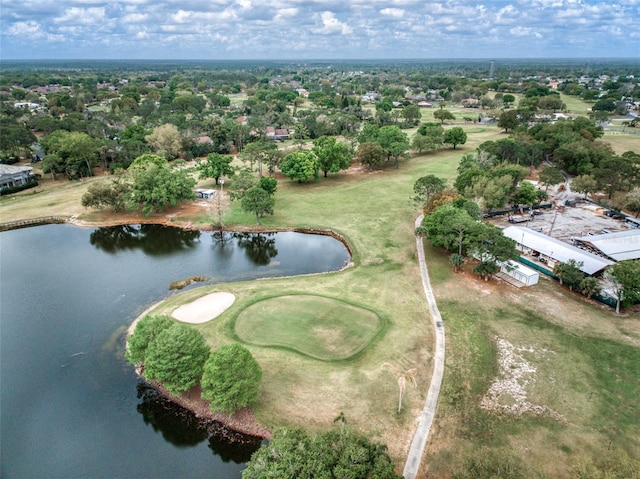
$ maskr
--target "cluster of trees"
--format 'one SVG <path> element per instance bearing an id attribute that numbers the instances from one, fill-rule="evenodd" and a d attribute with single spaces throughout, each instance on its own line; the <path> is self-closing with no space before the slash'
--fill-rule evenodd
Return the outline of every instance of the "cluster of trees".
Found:
<path id="1" fill-rule="evenodd" d="M 209 401 L 212 410 L 232 414 L 239 409 L 249 406 L 257 401 L 262 375 L 262 370 L 249 351 L 241 345 L 234 343 L 222 346 L 212 352 L 201 333 L 192 327 L 176 322 L 167 316 L 155 316 L 147 315 L 140 320 L 128 341 L 127 358 L 132 364 L 141 367 L 142 373 L 146 380 L 160 382 L 171 394 L 180 395 L 200 383 L 203 398 Z"/>
<path id="2" fill-rule="evenodd" d="M 129 167 L 126 171 L 118 170 L 114 176 L 109 179 L 91 184 L 81 200 L 82 206 L 100 209 L 110 207 L 116 212 L 125 209 L 140 209 L 143 215 L 148 216 L 155 212 L 163 211 L 168 205 L 174 206 L 184 200 L 195 199 L 194 187 L 195 181 L 180 162 L 170 163 L 162 157 L 150 154 L 145 154 L 138 157 Z"/>
<path id="3" fill-rule="evenodd" d="M 543 190 L 536 190 L 532 183 L 523 180 L 529 172 L 529 168 L 512 163 L 500 162 L 496 156 L 487 153 L 480 148 L 477 152 L 463 155 L 458 167 L 458 176 L 454 182 L 454 186 L 458 193 L 468 199 L 476 202 L 484 213 L 499 208 L 510 202 L 516 205 L 525 205 L 530 206 L 538 203 L 547 196 Z"/>
<path id="4" fill-rule="evenodd" d="M 467 139 L 467 134 L 462 127 L 453 127 L 446 130 L 440 125 L 432 123 L 423 123 L 411 140 L 411 147 L 421 153 L 425 151 L 433 152 L 438 150 L 445 144 L 450 144 L 455 150 L 457 145 L 462 145 L 466 143 Z"/>
<path id="5" fill-rule="evenodd" d="M 343 422 L 340 426 L 319 434 L 309 435 L 300 429 L 281 428 L 275 431 L 269 443 L 254 453 L 242 474 L 243 479 L 289 478 L 308 479 L 317 478 L 336 479 L 340 478 L 363 479 L 399 479 L 403 476 L 395 474 L 393 464 L 388 455 L 386 448 L 354 433 Z"/>
<path id="6" fill-rule="evenodd" d="M 393 159 L 397 168 L 399 165 L 399 160 L 407 156 L 410 144 L 407 134 L 402 131 L 399 126 L 393 125 L 379 127 L 374 124 L 368 124 L 363 127 L 357 138 L 359 143 L 356 158 L 361 164 L 365 165 L 371 170 L 374 166 L 378 166 Z"/>
<path id="7" fill-rule="evenodd" d="M 448 197 L 453 200 L 437 207 L 433 212 L 425 215 L 422 223 L 416 230 L 416 235 L 429 238 L 433 246 L 442 248 L 451 253 L 450 262 L 456 272 L 469 257 L 475 259 L 479 262 L 472 268 L 475 273 L 487 280 L 499 270 L 499 263 L 519 257 L 515 242 L 503 235 L 501 229 L 489 223 L 479 221 L 479 210 L 474 202 L 461 197 L 454 198 Z M 431 200 L 439 195 L 432 195 Z"/>
<path id="8" fill-rule="evenodd" d="M 474 162 L 470 155 L 466 155 L 461 162 L 455 187 L 460 193 L 470 198 L 473 189 L 467 189 L 475 183 L 475 194 L 484 200 L 484 205 L 487 209 L 498 208 L 511 201 L 530 205 L 535 198 L 525 201 L 519 197 L 515 188 L 527 172 L 520 166 L 539 167 L 545 160 L 552 165 L 541 170 L 540 181 L 547 187 L 565 182 L 563 172 L 575 176 L 571 181 L 572 190 L 586 195 L 600 191 L 605 192 L 610 200 L 617 194 L 620 208 L 629 206 L 633 212 L 638 213 L 636 188 L 640 185 L 640 154 L 630 151 L 617 156 L 609 144 L 598 140 L 603 134 L 603 128 L 587 117 L 560 120 L 553 123 L 539 123 L 529 128 L 521 124 L 522 120 L 515 111 L 508 111 L 503 114 L 511 117 L 515 122 L 507 128 L 515 131 L 507 138 L 482 143 L 477 149 Z M 441 133 L 432 127 L 424 127 L 425 133 L 436 140 L 424 144 L 426 149 L 437 143 Z M 510 185 L 507 178 L 498 179 L 508 173 L 513 181 Z M 544 199 L 544 192 L 537 192 L 539 199 Z M 425 135 L 419 141 L 424 141 Z"/>
<path id="9" fill-rule="evenodd" d="M 311 150 L 300 149 L 292 153 L 287 154 L 282 160 L 279 165 L 281 172 L 292 180 L 296 180 L 300 183 L 319 178 L 319 172 L 322 171 L 325 178 L 330 173 L 337 173 L 340 171 L 348 169 L 351 164 L 352 150 L 350 144 L 338 140 L 334 137 L 323 136 L 313 141 L 313 146 Z"/>
<path id="10" fill-rule="evenodd" d="M 606 270 L 605 279 L 610 284 L 617 299 L 616 304 L 616 313 L 620 312 L 620 307 L 628 307 L 640 302 L 640 260 L 628 260 L 617 262 Z M 600 294 L 602 286 L 599 280 L 582 272 L 582 263 L 570 258 L 566 263 L 562 262 L 556 264 L 553 269 L 553 274 L 558 277 L 561 285 L 565 285 L 572 291 L 577 291 L 587 297 L 594 297 Z"/>

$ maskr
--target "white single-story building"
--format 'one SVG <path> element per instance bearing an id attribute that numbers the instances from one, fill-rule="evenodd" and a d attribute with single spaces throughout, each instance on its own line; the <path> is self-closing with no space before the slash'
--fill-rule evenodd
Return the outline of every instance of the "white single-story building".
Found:
<path id="1" fill-rule="evenodd" d="M 509 226 L 503 230 L 503 234 L 516 242 L 518 249 L 522 252 L 525 257 L 529 256 L 536 261 L 545 265 L 550 272 L 557 263 L 566 263 L 573 259 L 577 263 L 582 264 L 579 269 L 588 275 L 596 275 L 615 262 L 583 250 L 559 240 L 538 232 L 529 228 L 518 226 Z"/>
<path id="2" fill-rule="evenodd" d="M 640 259 L 640 229 L 633 229 L 631 230 L 587 236 L 573 239 L 576 244 L 590 251 L 601 254 L 614 261 L 619 261 Z"/>
<path id="3" fill-rule="evenodd" d="M 199 198 L 206 199 L 210 199 L 216 196 L 217 192 L 213 189 L 205 189 L 199 188 L 195 190 L 196 192 L 196 197 Z"/>
<path id="4" fill-rule="evenodd" d="M 505 274 L 508 275 L 526 286 L 532 286 L 538 283 L 539 279 L 539 273 L 531 268 L 512 260 L 508 260 L 500 265 L 500 271 Z"/>
<path id="5" fill-rule="evenodd" d="M 28 166 L 17 166 L 0 164 L 0 189 L 24 185 L 31 180 L 33 173 L 33 168 Z"/>

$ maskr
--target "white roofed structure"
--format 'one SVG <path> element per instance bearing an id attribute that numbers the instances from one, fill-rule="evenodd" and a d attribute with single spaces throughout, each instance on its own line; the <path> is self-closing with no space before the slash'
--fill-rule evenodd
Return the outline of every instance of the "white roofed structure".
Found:
<path id="1" fill-rule="evenodd" d="M 532 256 L 538 258 L 539 261 L 545 263 L 552 269 L 555 264 L 559 262 L 566 263 L 572 259 L 577 263 L 582 263 L 581 269 L 585 274 L 593 275 L 598 273 L 615 262 L 593 254 L 559 240 L 538 232 L 529 228 L 517 226 L 509 226 L 503 230 L 503 234 L 516 242 L 524 253 L 530 252 Z"/>
<path id="2" fill-rule="evenodd" d="M 640 259 L 640 229 L 632 229 L 632 230 L 588 236 L 574 239 L 577 243 L 586 248 L 604 255 L 614 261 L 622 261 L 627 260 Z"/>

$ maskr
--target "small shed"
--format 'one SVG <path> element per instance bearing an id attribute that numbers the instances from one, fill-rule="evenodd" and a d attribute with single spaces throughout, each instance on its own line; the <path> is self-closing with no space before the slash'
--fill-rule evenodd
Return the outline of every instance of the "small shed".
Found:
<path id="1" fill-rule="evenodd" d="M 513 278 L 527 286 L 531 286 L 537 284 L 539 280 L 539 273 L 536 271 L 520 263 L 510 260 L 502 263 L 500 267 L 501 268 L 501 272 Z"/>
<path id="2" fill-rule="evenodd" d="M 213 198 L 216 194 L 216 190 L 212 189 L 204 189 L 198 188 L 200 189 L 196 189 L 196 194 L 197 198 L 208 199 L 209 199 Z"/>

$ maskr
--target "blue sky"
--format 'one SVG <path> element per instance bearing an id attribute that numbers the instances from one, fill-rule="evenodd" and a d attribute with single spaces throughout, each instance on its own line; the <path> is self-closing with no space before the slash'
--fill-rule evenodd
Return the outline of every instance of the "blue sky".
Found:
<path id="1" fill-rule="evenodd" d="M 358 59 L 399 58 L 505 58 L 640 57 L 640 0 L 445 0 L 433 2 L 422 0 L 36 0 L 0 0 L 0 59 Z"/>

